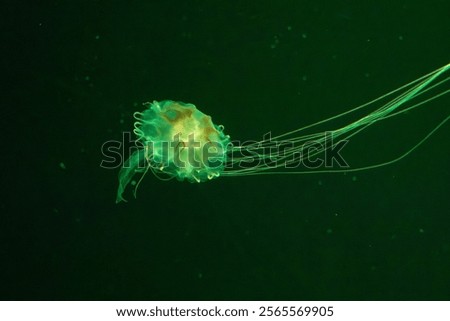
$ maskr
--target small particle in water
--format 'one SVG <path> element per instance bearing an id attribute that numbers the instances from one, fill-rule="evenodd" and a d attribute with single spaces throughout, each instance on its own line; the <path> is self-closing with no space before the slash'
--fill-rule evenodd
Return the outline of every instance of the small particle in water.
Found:
<path id="1" fill-rule="evenodd" d="M 279 39 L 277 35 L 276 35 L 272 38 L 274 39 L 272 44 L 270 45 L 271 49 L 275 49 L 278 45 L 279 43 Z"/>
<path id="2" fill-rule="evenodd" d="M 292 26 L 287 26 L 287 30 L 290 31 L 292 30 Z"/>
<path id="3" fill-rule="evenodd" d="M 138 183 L 134 180 L 133 180 L 129 183 L 133 186 L 134 186 Z"/>
<path id="4" fill-rule="evenodd" d="M 402 41 L 404 39 L 402 35 L 399 35 L 398 38 L 398 40 Z"/>
<path id="5" fill-rule="evenodd" d="M 85 76 L 84 80 L 85 78 L 85 81 L 89 81 L 90 80 L 90 76 Z"/>
<path id="6" fill-rule="evenodd" d="M 307 34 L 306 33 L 302 33 L 302 38 L 305 39 L 307 38 Z"/>
<path id="7" fill-rule="evenodd" d="M 66 167 L 64 163 L 62 162 L 60 162 L 59 165 L 60 168 L 64 170 L 66 169 Z"/>
<path id="8" fill-rule="evenodd" d="M 357 177 L 355 176 L 353 176 L 352 179 L 353 182 L 357 181 Z"/>
<path id="9" fill-rule="evenodd" d="M 419 231 L 419 233 L 423 234 L 424 233 L 424 229 L 420 228 Z"/>
<path id="10" fill-rule="evenodd" d="M 330 234 L 334 231 L 330 228 L 328 228 L 326 231 L 327 234 Z"/>
<path id="11" fill-rule="evenodd" d="M 323 184 L 323 183 L 320 179 L 318 182 L 319 187 L 320 186 L 324 185 Z"/>
<path id="12" fill-rule="evenodd" d="M 100 35 L 96 35 L 95 38 L 95 40 L 99 40 L 100 39 Z"/>
<path id="13" fill-rule="evenodd" d="M 203 276 L 202 273 L 198 273 L 198 275 L 197 275 L 200 280 Z"/>

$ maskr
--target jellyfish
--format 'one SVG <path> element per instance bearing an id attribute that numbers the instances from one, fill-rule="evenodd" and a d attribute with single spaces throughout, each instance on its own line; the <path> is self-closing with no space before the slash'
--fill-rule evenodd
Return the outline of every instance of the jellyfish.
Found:
<path id="1" fill-rule="evenodd" d="M 356 168 L 346 167 L 337 169 L 329 168 L 320 170 L 314 169 L 299 170 L 297 164 L 307 157 L 312 157 L 322 154 L 332 146 L 331 141 L 348 140 L 373 125 L 389 118 L 398 116 L 449 93 L 450 89 L 441 89 L 450 78 L 446 73 L 450 68 L 450 63 L 436 70 L 364 104 L 321 121 L 272 137 L 265 137 L 261 140 L 245 144 L 236 144 L 225 132 L 224 126 L 214 124 L 211 117 L 203 113 L 193 104 L 169 100 L 144 103 L 145 111 L 133 113 L 135 120 L 133 132 L 139 147 L 124 163 L 119 173 L 119 185 L 115 202 L 125 201 L 123 194 L 128 185 L 134 185 L 134 197 L 143 178 L 150 171 L 160 180 L 174 179 L 196 183 L 206 182 L 219 177 L 230 177 L 271 174 L 300 174 L 350 172 L 366 170 L 388 165 L 399 161 L 414 151 L 449 120 L 450 116 L 446 117 L 423 138 L 407 151 L 398 157 L 385 162 Z M 320 125 L 325 125 L 344 116 L 348 116 L 367 110 L 366 115 L 342 127 L 330 129 L 326 131 L 314 132 L 314 128 Z M 140 175 L 138 181 L 134 180 L 136 175 Z M 304 134 L 309 129 L 312 133 Z"/>

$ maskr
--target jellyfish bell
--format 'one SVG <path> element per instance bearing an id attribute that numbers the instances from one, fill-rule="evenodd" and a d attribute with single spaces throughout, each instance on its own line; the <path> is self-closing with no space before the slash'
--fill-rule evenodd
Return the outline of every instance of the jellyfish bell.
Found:
<path id="1" fill-rule="evenodd" d="M 141 174 L 139 181 L 135 184 L 134 195 L 145 174 L 150 170 L 160 180 L 173 179 L 195 183 L 205 182 L 221 176 L 242 176 L 268 174 L 295 174 L 328 173 L 360 171 L 385 166 L 403 159 L 424 142 L 450 119 L 449 115 L 436 126 L 422 139 L 398 157 L 385 162 L 357 168 L 349 168 L 314 170 L 299 170 L 294 166 L 306 156 L 305 150 L 313 149 L 312 156 L 316 156 L 327 151 L 332 146 L 329 142 L 337 139 L 347 140 L 373 125 L 388 118 L 395 117 L 418 107 L 449 93 L 450 89 L 445 88 L 450 76 L 441 76 L 450 69 L 450 63 L 403 86 L 366 103 L 337 115 L 286 133 L 244 145 L 230 143 L 230 136 L 225 134 L 223 125 L 214 125 L 211 118 L 199 110 L 192 104 L 167 100 L 144 104 L 146 108 L 143 112 L 135 112 L 134 132 L 141 147 L 128 158 L 119 173 L 119 185 L 116 202 L 125 201 L 122 195 L 136 174 Z M 342 127 L 323 132 L 304 133 L 326 123 L 368 109 L 366 116 L 355 120 Z M 280 141 L 289 143 L 281 151 Z"/>
<path id="2" fill-rule="evenodd" d="M 138 151 L 134 152 L 124 164 L 119 174 L 119 188 L 117 196 L 117 202 L 124 200 L 122 194 L 136 173 L 145 173 L 150 169 L 158 178 L 165 179 L 175 178 L 180 181 L 203 182 L 216 178 L 223 172 L 227 159 L 227 147 L 231 138 L 224 133 L 224 127 L 213 123 L 211 117 L 203 113 L 192 104 L 168 100 L 145 103 L 146 109 L 141 112 L 135 112 L 134 132 L 141 147 Z"/>
<path id="3" fill-rule="evenodd" d="M 154 170 L 174 177 L 181 181 L 186 180 L 193 182 L 204 182 L 220 175 L 226 162 L 226 147 L 229 141 L 229 136 L 224 134 L 224 127 L 213 124 L 211 117 L 204 114 L 192 104 L 167 100 L 159 102 L 146 103 L 147 109 L 142 112 L 133 113 L 136 119 L 134 132 L 145 147 L 145 156 Z"/>

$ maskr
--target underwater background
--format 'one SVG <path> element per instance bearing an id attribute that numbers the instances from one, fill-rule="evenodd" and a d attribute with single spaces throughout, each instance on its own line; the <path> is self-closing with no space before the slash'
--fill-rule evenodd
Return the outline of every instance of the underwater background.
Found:
<path id="1" fill-rule="evenodd" d="M 375 98 L 450 62 L 450 3 L 446 1 L 177 1 L 30 1 L 26 4 L 6 1 L 2 21 L 3 104 L 1 122 L 4 133 L 0 249 L 2 259 L 0 300 L 450 300 L 450 214 L 449 127 L 448 123 L 411 155 L 392 166 L 357 173 L 223 177 L 203 184 L 158 180 L 150 174 L 142 181 L 136 200 L 128 190 L 128 203 L 115 204 L 118 169 L 101 169 L 103 143 L 122 139 L 122 133 L 132 131 L 132 113 L 143 109 L 142 102 L 169 99 L 192 103 L 224 128 L 233 140 L 259 140 L 266 133 L 280 134 L 332 116 Z M 449 94 L 401 116 L 377 124 L 353 139 L 343 154 L 351 166 L 364 166 L 392 159 L 408 150 L 448 115 Z M 345 123 L 330 123 L 331 130 Z"/>

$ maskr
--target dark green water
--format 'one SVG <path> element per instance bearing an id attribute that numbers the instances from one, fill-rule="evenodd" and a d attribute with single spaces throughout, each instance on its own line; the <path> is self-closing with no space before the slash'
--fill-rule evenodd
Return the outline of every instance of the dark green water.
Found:
<path id="1" fill-rule="evenodd" d="M 169 99 L 193 103 L 218 124 L 223 124 L 233 139 L 258 139 L 268 131 L 279 134 L 352 108 L 413 80 L 449 62 L 450 54 L 449 1 L 374 1 L 370 3 L 339 1 L 217 1 L 62 1 L 19 6 L 11 1 L 4 13 L 4 104 L 2 122 L 10 146 L 3 153 L 1 264 L 3 272 L 0 299 L 69 300 L 223 300 L 407 300 L 450 299 L 450 188 L 448 124 L 411 156 L 391 166 L 353 175 L 267 176 L 224 178 L 201 184 L 160 181 L 149 175 L 142 183 L 136 200 L 128 193 L 129 203 L 115 204 L 118 171 L 100 168 L 102 143 L 118 139 L 133 126 L 132 114 L 146 101 Z M 412 146 L 448 114 L 449 95 L 408 114 L 382 123 L 353 140 L 347 155 L 351 164 L 366 165 L 394 158 Z"/>

